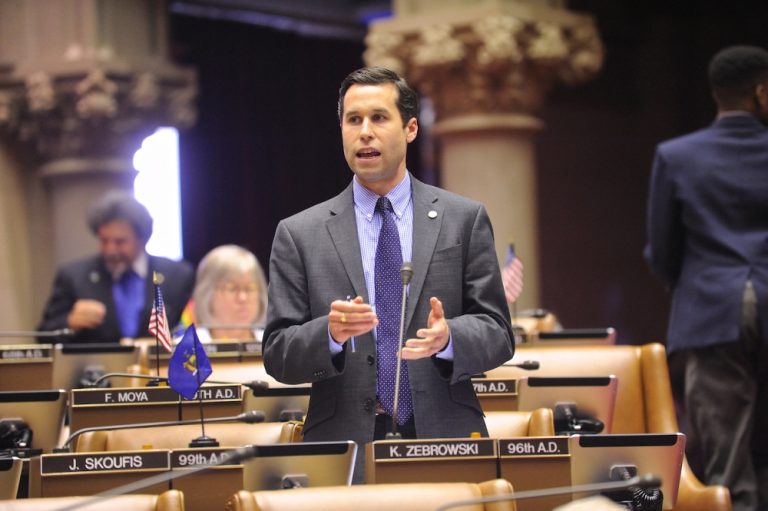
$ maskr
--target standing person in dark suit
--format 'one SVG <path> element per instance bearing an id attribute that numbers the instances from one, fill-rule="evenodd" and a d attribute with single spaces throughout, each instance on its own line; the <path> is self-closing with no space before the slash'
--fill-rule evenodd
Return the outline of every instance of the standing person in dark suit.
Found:
<path id="1" fill-rule="evenodd" d="M 43 331 L 68 328 L 76 332 L 70 337 L 62 337 L 59 341 L 118 343 L 122 338 L 148 337 L 147 327 L 154 299 L 153 272 L 159 273 L 167 318 L 171 326 L 177 323 L 194 287 L 194 268 L 188 263 L 148 255 L 144 248 L 152 233 L 152 219 L 145 207 L 128 194 L 114 191 L 106 195 L 93 204 L 87 218 L 89 227 L 99 241 L 99 254 L 65 265 L 57 271 L 51 295 L 46 306 L 38 329 Z"/>
<path id="2" fill-rule="evenodd" d="M 475 432 L 487 435 L 482 412 L 469 377 L 502 364 L 513 356 L 512 333 L 489 219 L 482 204 L 419 182 L 406 171 L 406 149 L 417 136 L 417 94 L 398 75 L 384 68 L 364 68 L 351 73 L 341 84 L 338 107 L 344 154 L 355 178 L 340 195 L 282 221 L 277 228 L 270 261 L 268 318 L 264 338 L 264 360 L 267 371 L 278 380 L 290 384 L 313 383 L 304 432 L 306 441 L 355 440 L 360 447 L 355 480 L 363 480 L 362 444 L 383 437 L 392 427 L 402 286 L 399 273 L 401 261 L 412 261 L 413 275 L 408 291 L 397 423 L 404 438 L 466 437 Z"/>
<path id="3" fill-rule="evenodd" d="M 709 81 L 719 112 L 714 124 L 704 129 L 660 144 L 655 155 L 648 208 L 649 240 L 645 255 L 653 270 L 669 285 L 673 293 L 667 340 L 668 351 L 685 359 L 685 403 L 695 441 L 701 448 L 706 484 L 723 484 L 730 488 L 735 511 L 768 510 L 768 320 L 768 127 L 768 52 L 758 47 L 728 47 L 714 56 L 709 67 Z"/>

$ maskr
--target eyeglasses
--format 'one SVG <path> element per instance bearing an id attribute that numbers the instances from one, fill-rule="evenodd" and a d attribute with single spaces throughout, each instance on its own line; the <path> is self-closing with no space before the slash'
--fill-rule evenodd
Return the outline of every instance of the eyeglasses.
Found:
<path id="1" fill-rule="evenodd" d="M 247 297 L 252 298 L 256 296 L 259 290 L 256 284 L 239 285 L 232 283 L 227 283 L 217 286 L 217 289 L 229 297 L 234 298 L 240 296 L 243 292 Z"/>

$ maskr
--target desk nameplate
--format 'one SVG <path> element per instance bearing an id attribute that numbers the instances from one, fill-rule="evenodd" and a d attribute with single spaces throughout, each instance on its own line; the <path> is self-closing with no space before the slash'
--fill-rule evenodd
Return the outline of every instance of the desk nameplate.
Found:
<path id="1" fill-rule="evenodd" d="M 507 439 L 498 439 L 500 459 L 510 458 L 533 457 L 556 457 L 569 456 L 569 452 L 568 437 L 556 436 L 558 437 L 538 437 Z"/>
<path id="2" fill-rule="evenodd" d="M 171 451 L 170 458 L 171 468 L 174 470 L 195 468 L 201 465 L 212 465 L 211 469 L 224 468 L 242 468 L 242 463 L 235 462 L 227 460 L 232 456 L 232 450 L 224 448 L 192 448 L 188 449 L 179 449 Z"/>
<path id="3" fill-rule="evenodd" d="M 475 393 L 480 397 L 515 396 L 518 394 L 517 389 L 517 379 L 511 379 L 479 378 L 474 378 L 471 380 Z"/>
<path id="4" fill-rule="evenodd" d="M 262 353 L 261 342 L 250 341 L 248 342 L 224 342 L 204 343 L 203 346 L 205 351 L 209 358 L 220 358 L 261 357 Z M 157 346 L 153 345 L 149 345 L 146 352 L 149 358 L 154 360 L 158 352 Z M 165 360 L 170 359 L 171 355 L 166 349 L 160 347 L 160 359 Z"/>
<path id="5" fill-rule="evenodd" d="M 458 459 L 492 459 L 498 457 L 496 440 L 486 438 L 478 439 L 460 439 L 384 441 L 374 442 L 373 447 L 374 459 L 376 463 L 397 462 L 414 460 L 414 461 Z"/>
<path id="6" fill-rule="evenodd" d="M 169 450 L 143 450 L 141 451 L 122 451 L 98 453 L 66 454 L 51 454 L 41 456 L 41 463 L 40 467 L 42 477 L 65 475 L 107 473 L 111 474 L 118 473 L 130 473 L 154 471 L 165 471 L 170 470 Z"/>
<path id="7" fill-rule="evenodd" d="M 122 388 L 100 389 L 72 389 L 72 408 L 115 406 L 137 406 L 179 404 L 180 396 L 170 387 L 126 387 Z M 235 402 L 242 401 L 242 386 L 238 384 L 230 385 L 214 385 L 201 387 L 193 399 L 189 400 L 181 398 L 182 403 L 196 402 L 200 398 L 205 402 Z"/>
<path id="8" fill-rule="evenodd" d="M 18 364 L 31 363 L 52 362 L 53 358 L 53 346 L 48 344 L 23 344 L 19 345 L 8 345 L 0 346 L 0 364 Z"/>

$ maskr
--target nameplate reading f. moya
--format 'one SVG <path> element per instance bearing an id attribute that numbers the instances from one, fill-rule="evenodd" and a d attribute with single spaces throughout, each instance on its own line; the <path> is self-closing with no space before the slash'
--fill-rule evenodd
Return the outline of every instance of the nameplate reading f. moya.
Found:
<path id="1" fill-rule="evenodd" d="M 229 461 L 232 456 L 232 452 L 230 449 L 208 448 L 195 448 L 189 449 L 172 450 L 171 454 L 171 465 L 172 469 L 180 469 L 191 468 L 203 465 L 214 465 L 222 467 L 237 467 L 242 466 L 241 462 Z"/>
<path id="2" fill-rule="evenodd" d="M 31 363 L 49 362 L 52 361 L 52 345 L 46 344 L 29 344 L 27 345 L 10 345 L 0 346 L 0 364 Z"/>
<path id="3" fill-rule="evenodd" d="M 170 387 L 126 387 L 124 388 L 100 389 L 72 389 L 72 407 L 101 406 L 117 406 L 178 403 L 180 396 Z M 237 401 L 242 400 L 242 386 L 238 384 L 226 385 L 215 385 L 201 387 L 192 400 L 181 399 L 185 401 L 195 401 L 199 398 L 205 401 Z"/>
<path id="4" fill-rule="evenodd" d="M 409 459 L 427 459 L 431 460 L 461 458 L 496 458 L 496 440 L 486 438 L 478 439 L 455 439 L 408 441 L 379 441 L 373 443 L 375 462 L 382 462 Z"/>
<path id="5" fill-rule="evenodd" d="M 479 395 L 490 395 L 494 396 L 499 395 L 517 395 L 517 379 L 498 379 L 478 378 L 472 380 L 475 393 Z"/>
<path id="6" fill-rule="evenodd" d="M 250 357 L 260 356 L 262 353 L 262 346 L 260 342 L 250 341 L 244 341 L 242 342 L 225 342 L 207 343 L 203 344 L 204 349 L 209 358 L 227 358 Z M 151 345 L 147 347 L 147 354 L 152 358 L 156 357 L 158 353 L 158 346 Z M 162 347 L 159 353 L 161 359 L 170 358 L 170 354 Z"/>
<path id="7" fill-rule="evenodd" d="M 161 471 L 170 469 L 169 456 L 169 450 L 143 450 L 141 451 L 130 451 L 99 453 L 71 454 L 51 454 L 41 456 L 41 475 L 46 476 L 83 473 L 111 473 L 137 471 Z"/>
<path id="8" fill-rule="evenodd" d="M 568 441 L 568 437 L 537 437 L 535 438 L 505 439 L 499 440 L 499 454 L 501 458 L 517 457 L 540 456 L 564 456 L 569 454 Z"/>

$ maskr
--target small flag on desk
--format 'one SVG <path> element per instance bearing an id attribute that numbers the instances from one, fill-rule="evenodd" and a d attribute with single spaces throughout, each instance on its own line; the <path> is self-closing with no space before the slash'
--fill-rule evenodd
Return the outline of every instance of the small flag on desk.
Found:
<path id="1" fill-rule="evenodd" d="M 170 333 L 161 290 L 159 284 L 155 283 L 155 297 L 148 327 L 148 331 L 163 345 L 168 352 L 172 352 L 172 338 Z"/>
<path id="2" fill-rule="evenodd" d="M 211 363 L 197 334 L 193 323 L 186 331 L 181 340 L 176 346 L 169 363 L 168 372 L 168 383 L 176 392 L 188 399 L 193 399 L 195 394 L 202 384 L 212 373 Z"/>
<path id="3" fill-rule="evenodd" d="M 514 244 L 509 243 L 507 255 L 504 267 L 502 271 L 502 277 L 503 285 L 506 297 L 508 303 L 514 303 L 519 297 L 523 288 L 523 265 L 520 259 L 516 256 Z"/>

